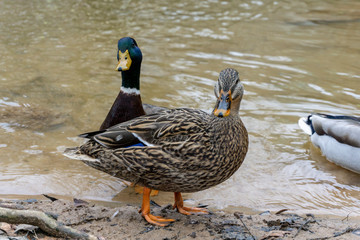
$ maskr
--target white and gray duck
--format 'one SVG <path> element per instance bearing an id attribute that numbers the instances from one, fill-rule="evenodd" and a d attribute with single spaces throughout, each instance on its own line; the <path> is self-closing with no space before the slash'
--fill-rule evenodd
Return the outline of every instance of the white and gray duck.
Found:
<path id="1" fill-rule="evenodd" d="M 300 118 L 298 122 L 301 129 L 306 133 L 310 135 L 312 143 L 317 147 L 320 148 L 324 156 L 330 161 L 340 166 L 349 170 L 360 174 L 360 118 L 353 116 L 338 116 L 316 113 L 314 113 L 306 117 Z"/>

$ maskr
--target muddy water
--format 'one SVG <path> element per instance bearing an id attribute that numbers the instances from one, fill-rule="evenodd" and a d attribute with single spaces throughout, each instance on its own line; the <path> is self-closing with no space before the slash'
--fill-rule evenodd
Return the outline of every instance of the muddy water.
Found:
<path id="1" fill-rule="evenodd" d="M 195 203 L 203 203 L 217 209 L 277 210 L 287 208 L 300 213 L 308 212 L 341 215 L 360 215 L 360 177 L 327 161 L 297 126 L 298 118 L 313 112 L 360 115 L 359 70 L 360 48 L 360 1 L 223 1 L 211 0 L 199 2 L 184 0 L 174 4 L 167 1 L 97 1 L 0 1 L 0 162 L 0 198 L 32 198 L 45 193 L 67 198 L 73 197 L 117 203 L 140 202 L 140 198 L 119 180 L 92 169 L 77 161 L 67 159 L 61 153 L 63 149 L 81 143 L 75 136 L 80 133 L 98 129 L 119 90 L 121 77 L 114 69 L 116 62 L 116 43 L 121 36 L 135 37 L 144 55 L 141 79 L 141 93 L 144 102 L 170 107 L 191 107 L 211 110 L 214 104 L 213 87 L 219 71 L 227 67 L 233 67 L 239 71 L 246 90 L 240 113 L 250 135 L 250 147 L 246 160 L 240 169 L 231 179 L 216 187 L 202 192 L 185 195 Z M 171 194 L 163 193 L 154 199 L 161 204 L 171 202 Z"/>

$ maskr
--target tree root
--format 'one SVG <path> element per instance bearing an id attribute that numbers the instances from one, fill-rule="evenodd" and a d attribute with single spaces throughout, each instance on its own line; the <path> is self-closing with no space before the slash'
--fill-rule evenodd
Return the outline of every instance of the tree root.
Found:
<path id="1" fill-rule="evenodd" d="M 69 227 L 61 223 L 50 217 L 43 212 L 39 211 L 27 210 L 17 210 L 0 207 L 0 222 L 4 222 L 14 224 L 28 224 L 39 227 L 43 231 L 53 236 L 57 237 L 61 237 L 74 239 L 95 240 L 100 239 L 95 236 Z"/>

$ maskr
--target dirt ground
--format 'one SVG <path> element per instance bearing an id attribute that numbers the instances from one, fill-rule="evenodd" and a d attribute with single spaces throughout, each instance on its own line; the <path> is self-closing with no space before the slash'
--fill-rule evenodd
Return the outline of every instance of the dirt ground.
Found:
<path id="1" fill-rule="evenodd" d="M 275 213 L 266 212 L 249 215 L 238 212 L 226 213 L 218 211 L 205 215 L 197 215 L 185 216 L 172 209 L 171 205 L 161 206 L 154 203 L 152 207 L 153 214 L 176 219 L 175 222 L 166 227 L 159 227 L 148 224 L 138 213 L 139 206 L 130 205 L 113 208 L 77 200 L 73 201 L 52 199 L 56 201 L 47 200 L 17 201 L 0 201 L 0 207 L 16 209 L 28 209 L 37 210 L 47 213 L 68 226 L 94 235 L 102 239 L 132 239 L 141 240 L 160 239 L 164 240 L 177 239 L 244 239 L 248 240 L 257 239 L 360 239 L 360 220 L 349 216 L 345 219 L 321 216 L 315 216 L 310 213 L 304 216 L 300 216 L 287 211 Z M 60 239 L 49 236 L 39 229 L 27 226 L 4 223 L 0 223 L 0 239 L 22 240 L 27 239 Z"/>

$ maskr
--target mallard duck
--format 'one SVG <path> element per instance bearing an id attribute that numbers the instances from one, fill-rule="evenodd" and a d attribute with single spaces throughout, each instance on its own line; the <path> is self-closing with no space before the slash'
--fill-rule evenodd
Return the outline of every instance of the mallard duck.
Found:
<path id="1" fill-rule="evenodd" d="M 327 159 L 336 164 L 347 169 L 360 174 L 360 118 L 352 116 L 335 116 L 317 113 L 316 113 L 308 116 L 308 117 L 299 119 L 299 127 L 304 130 L 304 132 L 310 135 L 313 144 L 321 149 L 321 152 L 325 155 Z"/>
<path id="2" fill-rule="evenodd" d="M 112 126 L 132 119 L 139 116 L 146 114 L 154 113 L 165 108 L 147 104 L 142 104 L 140 93 L 140 74 L 142 58 L 142 53 L 135 39 L 128 37 L 124 37 L 119 40 L 117 54 L 118 63 L 115 69 L 117 71 L 121 71 L 122 75 L 122 85 L 117 97 L 114 102 L 105 119 L 101 125 L 100 130 L 106 129 Z M 135 185 L 135 191 L 141 193 L 143 189 Z M 152 195 L 157 195 L 159 191 L 152 191 Z"/>
<path id="3" fill-rule="evenodd" d="M 117 71 L 121 71 L 122 77 L 122 85 L 117 97 L 114 102 L 105 119 L 101 125 L 100 130 L 106 129 L 112 126 L 132 119 L 139 116 L 156 112 L 165 109 L 164 107 L 155 106 L 150 104 L 142 104 L 140 93 L 140 74 L 142 58 L 142 53 L 135 39 L 128 37 L 123 37 L 118 42 L 118 48 L 117 55 L 118 63 L 115 69 Z"/>
<path id="4" fill-rule="evenodd" d="M 202 213 L 207 213 L 207 209 L 184 207 L 181 192 L 196 192 L 212 187 L 223 182 L 233 175 L 243 162 L 248 148 L 248 136 L 247 131 L 238 114 L 241 100 L 243 95 L 243 86 L 239 79 L 238 71 L 229 68 L 220 72 L 218 80 L 215 85 L 215 94 L 217 98 L 214 110 L 211 114 L 195 109 L 183 108 L 163 110 L 157 113 L 139 117 L 104 130 L 82 134 L 81 137 L 89 138 L 90 140 L 76 149 L 74 154 L 88 165 L 116 177 L 144 186 L 143 200 L 141 210 L 142 216 L 150 223 L 161 226 L 166 226 L 165 222 L 170 222 L 175 220 L 150 215 L 150 188 L 163 191 L 174 192 L 175 200 L 174 206 L 179 212 L 187 215 L 195 212 Z"/>
<path id="5" fill-rule="evenodd" d="M 132 119 L 141 115 L 145 115 L 140 94 L 140 73 L 142 58 L 142 53 L 135 39 L 128 37 L 123 37 L 118 42 L 118 48 L 117 55 L 118 63 L 115 70 L 117 71 L 121 71 L 122 77 L 122 84 L 119 93 L 105 119 L 101 125 L 100 130 L 106 129 L 112 126 Z"/>

